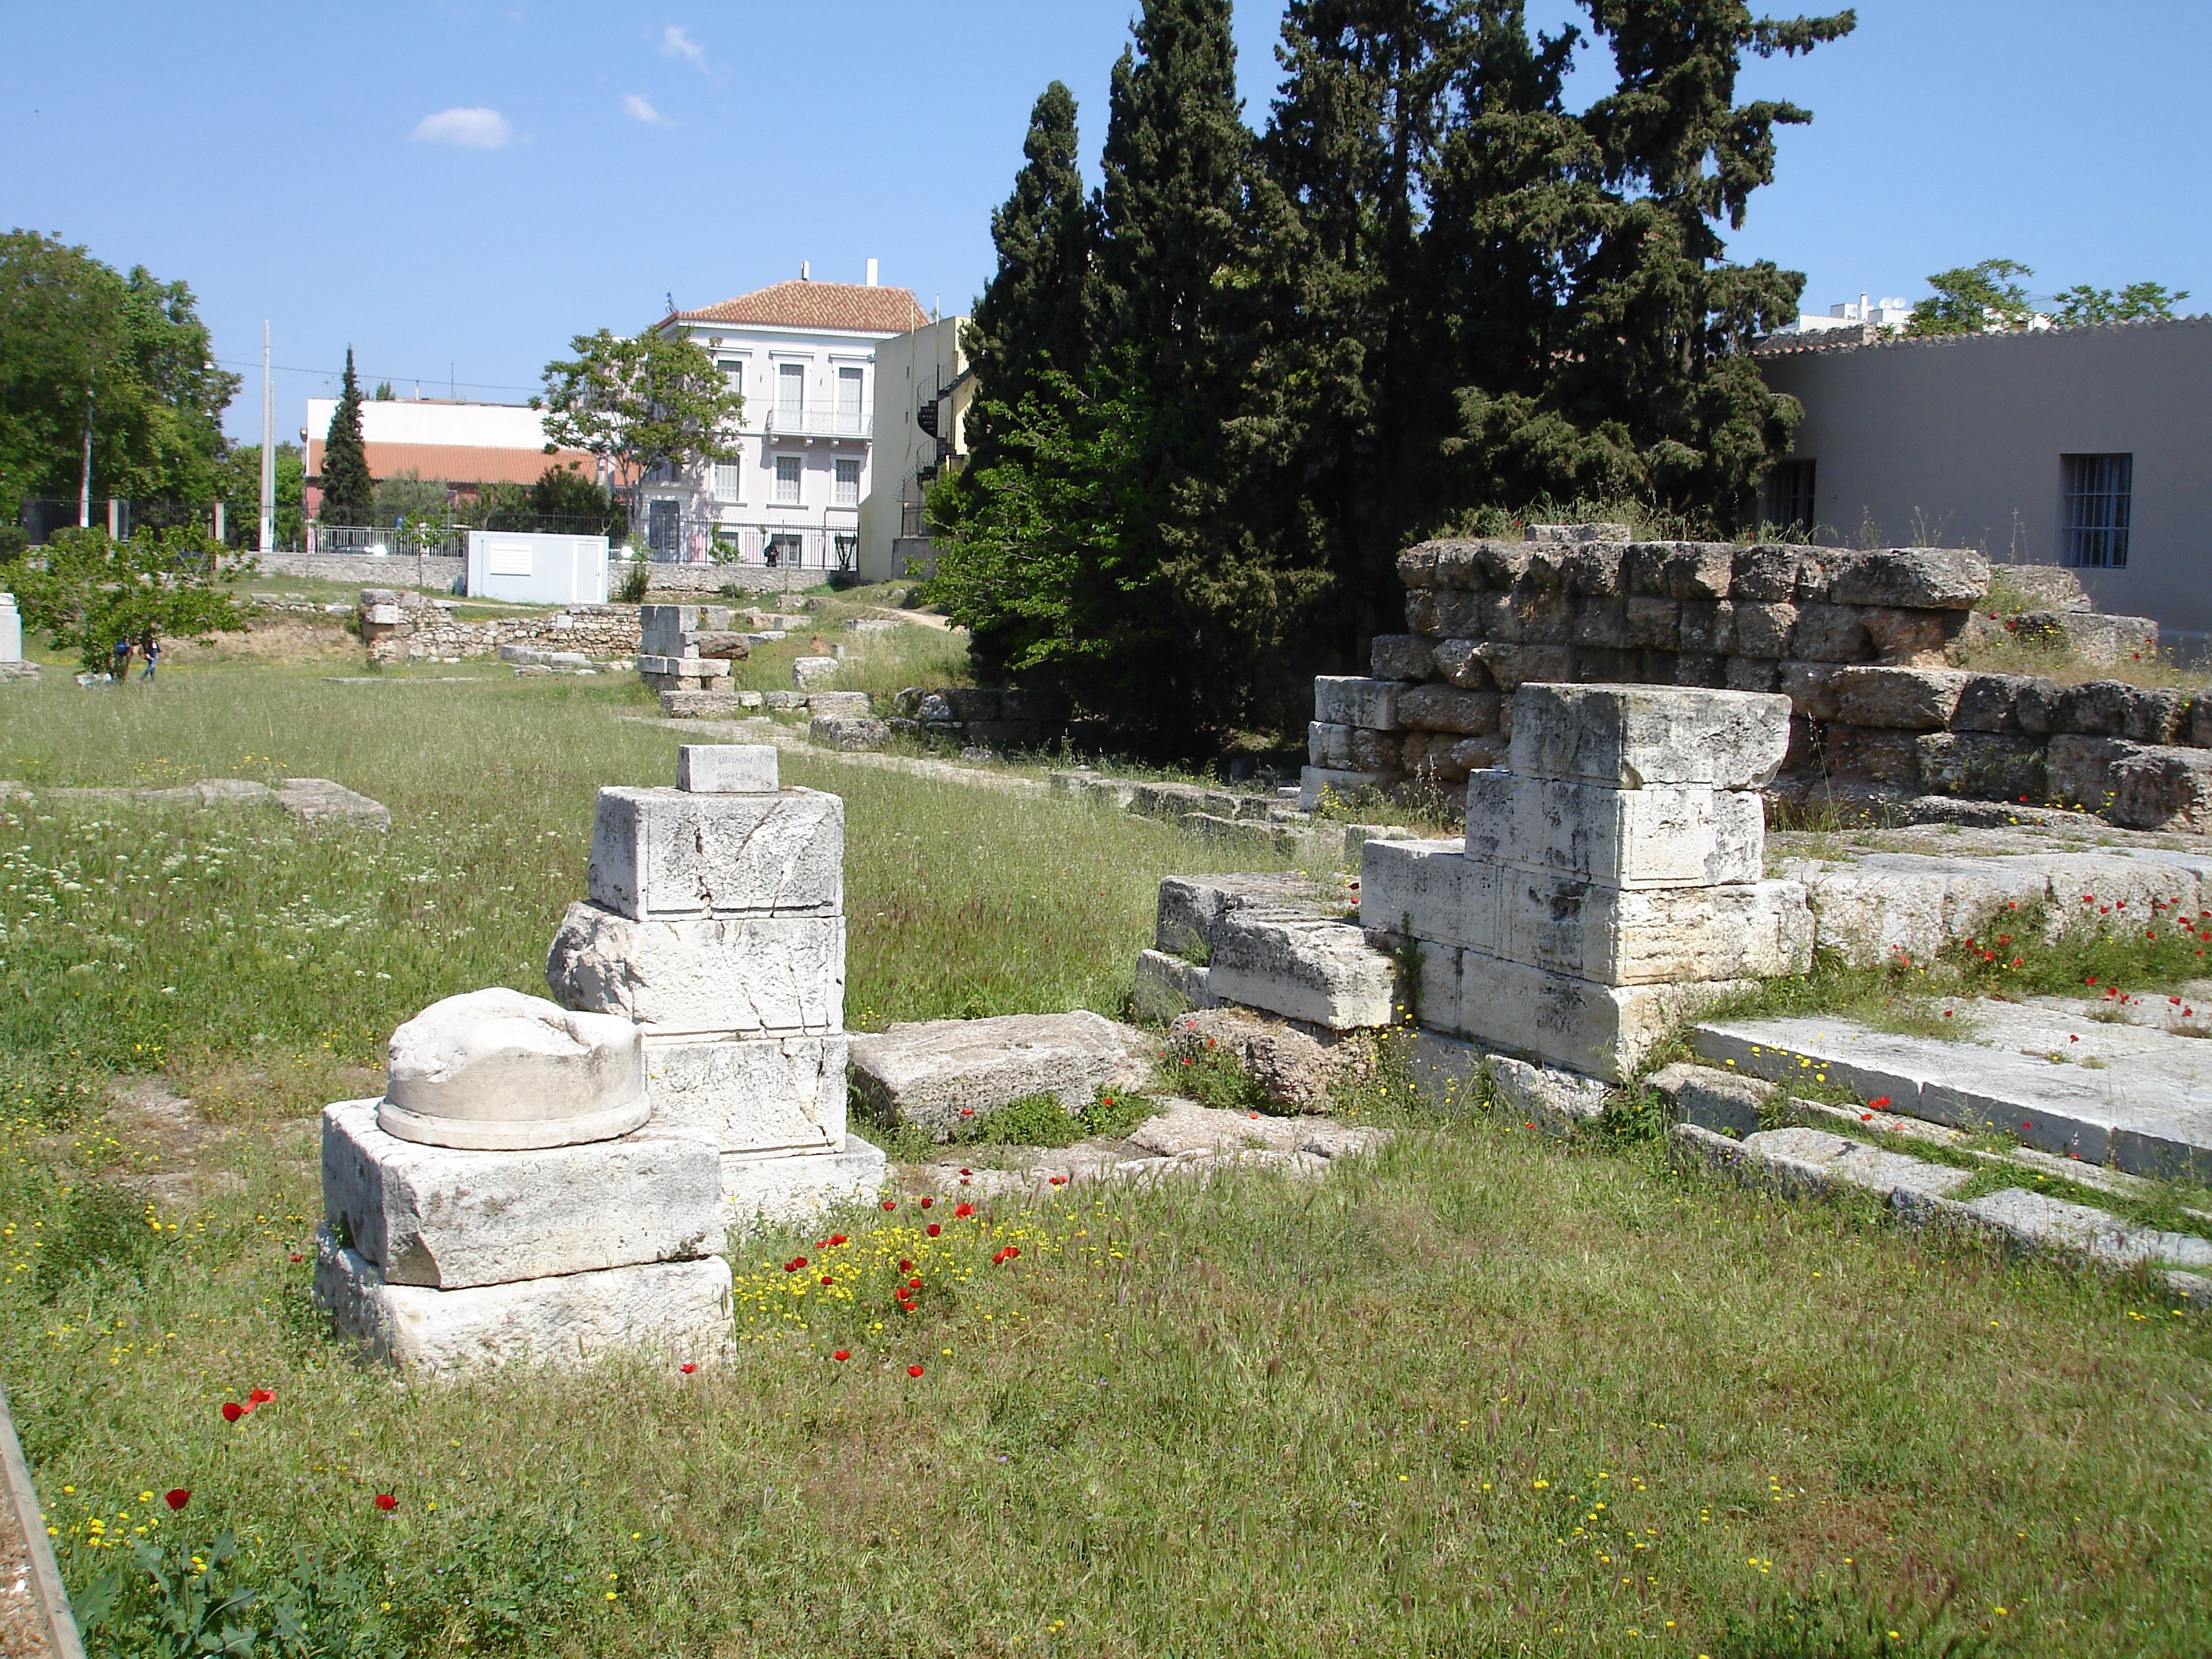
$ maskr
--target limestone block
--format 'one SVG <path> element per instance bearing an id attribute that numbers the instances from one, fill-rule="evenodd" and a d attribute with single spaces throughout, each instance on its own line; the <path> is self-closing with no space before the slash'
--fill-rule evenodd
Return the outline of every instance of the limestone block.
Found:
<path id="1" fill-rule="evenodd" d="M 1629 645 L 1626 598 L 1616 593 L 1601 593 L 1578 599 L 1576 603 L 1572 641 L 1579 647 L 1606 650 L 1621 650 Z"/>
<path id="2" fill-rule="evenodd" d="M 1679 614 L 1678 647 L 1684 652 L 1716 654 L 1730 654 L 1735 650 L 1735 605 L 1725 599 L 1682 601 Z"/>
<path id="3" fill-rule="evenodd" d="M 1564 587 L 1519 587 L 1500 596 L 1500 601 L 1484 614 L 1491 637 L 1528 645 L 1566 645 L 1574 640 L 1576 610 L 1571 598 Z"/>
<path id="4" fill-rule="evenodd" d="M 1962 732 L 1930 733 L 1919 743 L 1919 774 L 1922 785 L 1932 793 L 1978 799 L 2043 802 L 2049 793 L 2045 749 L 2043 740 L 2024 733 Z"/>
<path id="5" fill-rule="evenodd" d="M 1900 952 L 1915 963 L 1926 963 L 1948 939 L 1977 936 L 2011 907 L 2027 907 L 2051 891 L 2051 873 L 2042 862 L 2020 859 L 1948 860 L 1907 854 L 1876 854 L 1842 866 L 1825 866 L 1816 860 L 1790 860 L 1784 865 L 1784 876 L 1802 882 L 1814 921 L 1815 945 L 1853 966 L 1875 966 Z"/>
<path id="6" fill-rule="evenodd" d="M 1310 765 L 1302 769 L 1299 802 L 1301 811 L 1310 812 L 1321 807 L 1325 793 L 1341 799 L 1354 796 L 1361 791 L 1384 787 L 1395 781 L 1391 775 L 1362 772 L 1348 769 L 1320 768 Z"/>
<path id="7" fill-rule="evenodd" d="M 1609 1082 L 1625 1081 L 1681 1017 L 1748 988 L 1746 981 L 1605 987 L 1536 967 L 1463 952 L 1456 1023 L 1445 1032 Z"/>
<path id="8" fill-rule="evenodd" d="M 1523 872 L 1507 875 L 1501 897 L 1501 941 L 1494 954 L 1601 984 L 1620 985 L 1768 977 L 1805 973 L 1811 964 L 1814 923 L 1802 884 L 1787 879 L 1689 889 L 1631 890 Z"/>
<path id="9" fill-rule="evenodd" d="M 671 1362 L 709 1363 L 727 1359 L 732 1346 L 730 1270 L 721 1256 L 620 1267 L 452 1290 L 390 1284 L 356 1251 L 340 1247 L 325 1228 L 319 1232 L 314 1292 L 343 1332 L 365 1343 L 379 1358 L 407 1369 L 453 1371 L 520 1363 L 574 1367 L 625 1353 Z"/>
<path id="10" fill-rule="evenodd" d="M 1431 684 L 1413 686 L 1397 698 L 1397 711 L 1401 722 L 1408 728 L 1473 735 L 1488 734 L 1498 729 L 1500 699 L 1495 692 L 1468 690 L 1451 686 Z"/>
<path id="11" fill-rule="evenodd" d="M 2212 833 L 2212 751 L 2194 748 L 2127 745 L 2130 751 L 2121 757 L 2116 768 L 2117 785 L 2106 817 L 2124 828 L 2203 834 Z M 2063 739 L 2051 740 L 2055 750 Z"/>
<path id="12" fill-rule="evenodd" d="M 776 750 L 769 744 L 680 744 L 678 752 L 677 787 L 679 792 L 696 793 L 775 793 L 778 788 Z"/>
<path id="13" fill-rule="evenodd" d="M 1587 521 L 1573 523 L 1528 524 L 1523 532 L 1528 543 L 1559 544 L 1572 547 L 1590 544 L 1628 544 L 1632 538 L 1632 528 L 1627 523 Z"/>
<path id="14" fill-rule="evenodd" d="M 1417 635 L 1377 635 L 1370 644 L 1370 665 L 1375 679 L 1398 682 L 1419 682 L 1428 679 L 1434 667 L 1434 650 L 1431 641 Z"/>
<path id="15" fill-rule="evenodd" d="M 1851 1188 L 1890 1198 L 1901 1193 L 1910 1199 L 1932 1199 L 1946 1195 L 1976 1178 L 1972 1170 L 1915 1158 L 1814 1127 L 1790 1127 L 1756 1132 L 1743 1139 L 1743 1163 L 1789 1191 L 1825 1194 Z"/>
<path id="16" fill-rule="evenodd" d="M 2184 691 L 2130 687 L 2123 719 L 2122 733 L 2130 742 L 2166 747 L 2179 742 L 2188 724 L 2190 693 Z"/>
<path id="17" fill-rule="evenodd" d="M 1671 598 L 1632 595 L 1626 601 L 1625 615 L 1626 644 L 1631 647 L 1674 652 L 1680 643 L 1680 602 Z"/>
<path id="18" fill-rule="evenodd" d="M 1827 722 L 1837 718 L 1836 676 L 1844 671 L 1841 665 L 1790 660 L 1781 663 L 1778 690 L 1790 700 L 1794 717 Z"/>
<path id="19" fill-rule="evenodd" d="M 1730 790 L 1757 787 L 1770 781 L 1786 751 L 1790 707 L 1781 696 L 1680 689 L 1582 687 L 1529 684 L 1515 695 L 1510 765 L 1514 773 L 1533 778 L 1588 781 L 1632 790 L 1650 784 L 1704 784 Z"/>
<path id="20" fill-rule="evenodd" d="M 1863 613 L 1856 607 L 1810 601 L 1799 605 L 1796 624 L 1791 634 L 1792 655 L 1805 661 L 1852 662 L 1864 660 L 1871 653 L 1871 642 Z"/>
<path id="21" fill-rule="evenodd" d="M 916 1124 L 943 1141 L 964 1124 L 1020 1099 L 1050 1095 L 1071 1115 L 1088 1105 L 1099 1093 L 1138 1088 L 1151 1076 L 1154 1045 L 1144 1033 L 1086 1010 L 1056 1015 L 1013 1015 L 973 1020 L 949 1019 L 892 1025 L 882 1032 L 856 1036 L 850 1044 L 854 1091 L 888 1120 Z"/>
<path id="22" fill-rule="evenodd" d="M 1791 655 L 1790 642 L 1799 617 L 1796 605 L 1787 602 L 1739 602 L 1735 604 L 1734 616 L 1737 653 L 1777 659 Z"/>
<path id="23" fill-rule="evenodd" d="M 1309 759 L 1313 766 L 1346 771 L 1352 769 L 1352 735 L 1357 728 L 1348 726 L 1313 721 L 1309 723 Z"/>
<path id="24" fill-rule="evenodd" d="M 1338 1030 L 1389 1024 L 1392 1014 L 1395 969 L 1390 956 L 1368 945 L 1357 922 L 1302 916 L 1275 911 L 1242 909 L 1228 913 L 1213 930 L 1207 988 L 1219 1001 L 1237 1003 Z"/>
<path id="25" fill-rule="evenodd" d="M 771 1034 L 829 1033 L 842 1028 L 846 925 L 842 915 L 750 915 L 684 920 L 636 920 L 580 902 L 569 907 L 550 950 L 546 975 L 555 997 L 567 1006 L 624 1015 L 652 1035 L 746 1037 Z"/>
<path id="26" fill-rule="evenodd" d="M 1676 655 L 1674 674 L 1669 683 L 1686 687 L 1719 689 L 1725 687 L 1727 658 L 1711 653 L 1686 651 Z"/>
<path id="27" fill-rule="evenodd" d="M 2022 731 L 2021 708 L 2023 694 L 2039 683 L 2027 677 L 1975 672 L 1967 676 L 1951 720 L 1952 729 L 1962 732 L 1993 733 Z M 2056 690 L 2055 683 L 2043 680 L 2040 684 Z"/>
<path id="28" fill-rule="evenodd" d="M 1827 727 L 1827 768 L 1830 775 L 1906 787 L 1917 787 L 1919 781 L 1919 734 L 1890 728 L 1856 726 L 1837 721 Z"/>
<path id="29" fill-rule="evenodd" d="M 646 1120 L 644 1077 L 637 1034 L 625 1021 L 568 1010 L 510 989 L 496 988 L 441 1000 L 397 1029 L 388 1046 L 386 1096 L 380 1114 L 385 1130 L 404 1139 L 433 1145 L 485 1149 L 551 1147 L 604 1139 L 631 1131 Z"/>
<path id="30" fill-rule="evenodd" d="M 842 1151 L 772 1158 L 726 1154 L 721 1161 L 723 1197 L 732 1222 L 741 1226 L 754 1224 L 777 1225 L 811 1218 L 831 1209 L 874 1202 L 891 1181 L 885 1153 L 859 1137 L 848 1135 Z"/>
<path id="31" fill-rule="evenodd" d="M 1774 1085 L 1731 1071 L 1686 1063 L 1675 1063 L 1652 1073 L 1644 1082 L 1668 1103 L 1676 1121 L 1740 1138 L 1760 1132 L 1762 1110 L 1777 1091 Z"/>
<path id="32" fill-rule="evenodd" d="M 1400 683 L 1353 677 L 1319 676 L 1315 680 L 1316 719 L 1327 723 L 1358 726 L 1377 731 L 1395 731 L 1401 728 L 1396 714 L 1396 698 L 1405 688 Z"/>
<path id="33" fill-rule="evenodd" d="M 1988 593 L 1990 565 L 1980 555 L 1960 549 L 1907 548 L 1843 555 L 1830 574 L 1828 597 L 1835 604 L 1886 606 L 1926 610 L 1967 610 Z"/>
<path id="34" fill-rule="evenodd" d="M 1473 947 L 1493 954 L 1500 954 L 1500 902 L 1504 873 L 1495 865 L 1466 858 L 1461 839 L 1367 842 L 1362 847 L 1359 923 L 1370 933 L 1395 939 L 1409 936 L 1455 947 Z"/>
<path id="35" fill-rule="evenodd" d="M 716 659 L 733 661 L 747 659 L 750 654 L 750 642 L 745 633 L 724 630 L 702 630 L 689 637 L 690 653 L 703 659 Z"/>
<path id="36" fill-rule="evenodd" d="M 828 715 L 846 718 L 866 718 L 871 714 L 872 705 L 868 693 L 858 691 L 829 691 L 815 690 L 792 702 L 789 707 L 804 707 L 812 716 Z"/>
<path id="37" fill-rule="evenodd" d="M 1480 654 L 1480 642 L 1472 639 L 1448 639 L 1437 641 L 1433 652 L 1436 672 L 1455 686 L 1469 690 L 1489 690 L 1496 684 Z"/>
<path id="38" fill-rule="evenodd" d="M 1484 614 L 1486 593 L 1443 586 L 1441 583 L 1417 598 L 1408 595 L 1407 623 L 1418 632 L 1430 635 L 1464 635 L 1479 631 L 1479 618 Z"/>
<path id="39" fill-rule="evenodd" d="M 2154 655 L 2158 648 L 2158 625 L 2153 619 L 2090 611 L 2023 611 L 2008 618 L 2004 624 L 2014 639 L 2062 653 L 2095 665 L 2108 665 L 2130 659 Z"/>
<path id="40" fill-rule="evenodd" d="M 698 607 L 666 605 L 643 605 L 639 608 L 641 653 L 669 657 L 684 655 L 684 635 L 698 626 Z"/>
<path id="41" fill-rule="evenodd" d="M 1619 596 L 1622 586 L 1622 568 L 1627 550 L 1626 537 L 1613 540 L 1573 540 L 1565 546 L 1560 563 L 1567 588 L 1576 594 L 1586 596 Z"/>
<path id="42" fill-rule="evenodd" d="M 1148 1024 L 1164 1024 L 1181 1015 L 1217 1006 L 1207 986 L 1208 968 L 1155 949 L 1140 951 L 1135 968 L 1130 1005 L 1133 1018 Z"/>
<path id="43" fill-rule="evenodd" d="M 1740 692 L 1767 693 L 1777 692 L 1780 684 L 1780 661 L 1775 659 L 1741 655 L 1724 658 L 1723 680 L 1726 689 Z"/>
<path id="44" fill-rule="evenodd" d="M 2093 681 L 2062 689 L 2053 710 L 2050 727 L 2051 732 L 2087 736 L 2119 736 L 2124 729 L 2130 688 L 2118 681 Z"/>
<path id="45" fill-rule="evenodd" d="M 1833 678 L 1837 719 L 1850 725 L 1917 731 L 1944 730 L 1949 726 L 1971 675 L 1954 671 L 1881 666 L 1859 666 L 1838 669 Z"/>
<path id="46" fill-rule="evenodd" d="M 2212 691 L 2197 693 L 2190 704 L 2190 722 L 2188 741 L 2192 746 L 2212 748 Z"/>
<path id="47" fill-rule="evenodd" d="M 1407 776 L 1439 786 L 1462 787 L 1471 771 L 1504 764 L 1507 750 L 1506 740 L 1495 733 L 1470 737 L 1450 732 L 1413 732 L 1407 733 L 1401 756 L 1401 764 Z"/>
<path id="48" fill-rule="evenodd" d="M 1758 794 L 1748 791 L 1718 791 L 1705 786 L 1656 784 L 1635 790 L 1615 790 L 1595 784 L 1534 779 L 1512 772 L 1477 772 L 1469 780 L 1465 847 L 1470 858 L 1625 887 L 1651 888 L 1753 882 L 1760 878 L 1764 844 L 1763 808 Z"/>
<path id="49" fill-rule="evenodd" d="M 1729 595 L 1733 600 L 1766 603 L 1794 600 L 1797 594 L 1800 570 L 1811 550 L 1791 545 L 1760 544 L 1737 550 L 1733 553 Z"/>
<path id="50" fill-rule="evenodd" d="M 1565 645 L 1522 645 L 1486 641 L 1477 646 L 1475 653 L 1499 690 L 1510 693 L 1525 683 L 1569 683 L 1575 678 L 1575 656 L 1571 648 Z"/>
<path id="51" fill-rule="evenodd" d="M 375 1100 L 330 1105 L 323 1113 L 321 1164 L 325 1222 L 390 1284 L 453 1289 L 718 1254 L 724 1244 L 717 1148 L 705 1138 L 649 1128 L 607 1143 L 524 1151 L 476 1151 L 421 1145 L 392 1136 L 378 1127 Z"/>
<path id="52" fill-rule="evenodd" d="M 772 1154 L 838 1149 L 846 1136 L 848 1038 L 839 1034 L 704 1042 L 654 1037 L 644 1048 L 653 1128 L 686 1131 L 702 1137 L 719 1153 Z"/>
<path id="53" fill-rule="evenodd" d="M 1863 620 L 1873 651 L 1882 663 L 1900 665 L 1942 666 L 1947 647 L 1965 629 L 1970 613 L 1964 611 L 1918 610 L 1873 606 L 1864 611 Z"/>
<path id="54" fill-rule="evenodd" d="M 675 718 L 713 718 L 733 716 L 762 707 L 763 694 L 757 691 L 685 690 L 664 690 L 659 692 L 659 702 L 664 714 Z"/>
<path id="55" fill-rule="evenodd" d="M 1626 549 L 1622 580 L 1632 592 L 1676 600 L 1708 603 L 1726 599 L 1729 592 L 1735 548 L 1730 544 L 1638 543 Z"/>
<path id="56" fill-rule="evenodd" d="M 1486 1055 L 1484 1066 L 1491 1108 L 1555 1134 L 1567 1134 L 1602 1117 L 1611 1092 L 1603 1081 L 1501 1054 Z"/>
<path id="57" fill-rule="evenodd" d="M 794 688 L 800 690 L 812 690 L 834 686 L 841 664 L 834 656 L 801 656 L 793 660 L 793 680 Z"/>
<path id="58" fill-rule="evenodd" d="M 811 746 L 849 752 L 880 750 L 888 744 L 893 728 L 889 721 L 872 717 L 857 718 L 817 714 L 810 719 L 807 739 Z M 971 741 L 992 743 L 997 735 L 972 726 L 968 730 Z"/>
<path id="59" fill-rule="evenodd" d="M 1401 584 L 1409 589 L 1425 588 L 1433 585 L 1439 544 L 1433 541 L 1418 544 L 1401 552 L 1397 557 L 1397 568 Z"/>
<path id="60" fill-rule="evenodd" d="M 1351 750 L 1352 770 L 1372 774 L 1390 774 L 1401 770 L 1402 735 L 1397 732 L 1379 732 L 1363 727 L 1352 727 Z"/>
<path id="61" fill-rule="evenodd" d="M 672 676 L 683 678 L 697 679 L 726 678 L 732 672 L 732 664 L 725 659 L 673 656 L 641 651 L 635 661 L 641 674 Z"/>
<path id="62" fill-rule="evenodd" d="M 748 915 L 835 915 L 842 905 L 843 801 L 836 795 L 797 787 L 762 793 L 705 793 L 678 788 L 607 787 L 599 793 L 586 890 L 593 904 L 632 920 Z"/>

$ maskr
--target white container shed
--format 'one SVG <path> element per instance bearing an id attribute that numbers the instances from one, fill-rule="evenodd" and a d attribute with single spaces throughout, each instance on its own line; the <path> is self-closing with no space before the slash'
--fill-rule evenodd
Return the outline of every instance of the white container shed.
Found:
<path id="1" fill-rule="evenodd" d="M 467 535 L 466 596 L 546 605 L 602 604 L 608 599 L 608 540 L 606 537 L 472 531 Z"/>

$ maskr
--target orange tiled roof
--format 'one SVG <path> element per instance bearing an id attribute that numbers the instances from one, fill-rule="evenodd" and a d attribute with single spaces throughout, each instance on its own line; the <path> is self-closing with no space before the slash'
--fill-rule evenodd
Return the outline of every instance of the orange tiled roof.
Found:
<path id="1" fill-rule="evenodd" d="M 535 483 L 547 468 L 577 464 L 586 478 L 597 479 L 597 461 L 589 453 L 565 448 L 550 455 L 537 448 L 392 442 L 368 440 L 363 446 L 372 479 L 381 481 L 410 471 L 422 479 L 440 479 L 456 483 Z M 309 441 L 306 470 L 311 477 L 319 477 L 325 440 L 314 437 Z"/>
<path id="2" fill-rule="evenodd" d="M 929 322 L 911 289 L 900 288 L 792 279 L 696 311 L 678 311 L 667 320 L 746 324 L 895 334 L 909 331 Z"/>

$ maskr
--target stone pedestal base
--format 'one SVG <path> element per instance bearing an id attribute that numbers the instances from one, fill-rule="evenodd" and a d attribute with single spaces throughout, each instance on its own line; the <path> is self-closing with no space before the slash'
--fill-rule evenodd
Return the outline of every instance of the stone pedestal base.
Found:
<path id="1" fill-rule="evenodd" d="M 522 1363 L 577 1367 L 620 1353 L 674 1363 L 713 1363 L 727 1358 L 732 1346 L 730 1270 L 721 1257 L 613 1268 L 449 1291 L 387 1284 L 374 1267 L 323 1230 L 319 1232 L 314 1293 L 344 1332 L 364 1342 L 380 1358 L 406 1368 L 444 1371 Z"/>
<path id="2" fill-rule="evenodd" d="M 873 1201 L 889 1180 L 889 1163 L 883 1152 L 857 1137 L 848 1135 L 843 1150 L 773 1158 L 726 1154 L 721 1160 L 721 1183 L 732 1227 L 803 1219 L 840 1204 Z"/>

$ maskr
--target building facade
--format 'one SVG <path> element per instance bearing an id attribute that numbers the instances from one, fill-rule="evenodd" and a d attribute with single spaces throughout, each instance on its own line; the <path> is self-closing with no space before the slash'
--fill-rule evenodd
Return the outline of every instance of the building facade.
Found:
<path id="1" fill-rule="evenodd" d="M 978 386 L 961 344 L 966 316 L 943 318 L 879 344 L 877 352 L 878 416 L 872 489 L 862 500 L 859 569 L 865 580 L 878 581 L 929 573 L 933 564 L 924 512 L 925 492 L 932 483 L 963 465 L 967 453 L 964 423 Z"/>
<path id="2" fill-rule="evenodd" d="M 600 477 L 599 462 L 586 451 L 568 449 L 546 453 L 542 412 L 523 405 L 428 398 L 368 398 L 360 404 L 364 450 L 372 478 L 379 482 L 407 475 L 447 483 L 450 495 L 473 495 L 484 483 L 532 484 L 550 467 L 573 465 L 594 481 Z M 338 404 L 337 398 L 309 398 L 301 437 L 306 446 L 306 510 L 312 518 L 320 507 L 319 475 L 329 427 Z"/>
<path id="3" fill-rule="evenodd" d="M 640 490 L 640 526 L 653 558 L 692 562 L 722 562 L 831 571 L 860 568 L 862 504 L 872 489 L 878 352 L 883 345 L 929 322 L 910 289 L 878 286 L 872 259 L 864 284 L 814 282 L 803 276 L 700 310 L 675 312 L 654 326 L 665 337 L 692 339 L 707 349 L 744 400 L 736 459 L 662 472 L 646 479 Z"/>
<path id="4" fill-rule="evenodd" d="M 1979 547 L 1995 562 L 2073 566 L 2100 611 L 2154 617 L 2168 643 L 2193 656 L 2212 642 L 2212 315 L 2099 325 L 1920 338 L 1869 338 L 1856 331 L 1771 337 L 1756 349 L 1766 385 L 1798 398 L 1806 411 L 1789 457 L 1771 473 L 1763 516 L 1821 542 L 1845 545 L 1917 544 Z"/>

